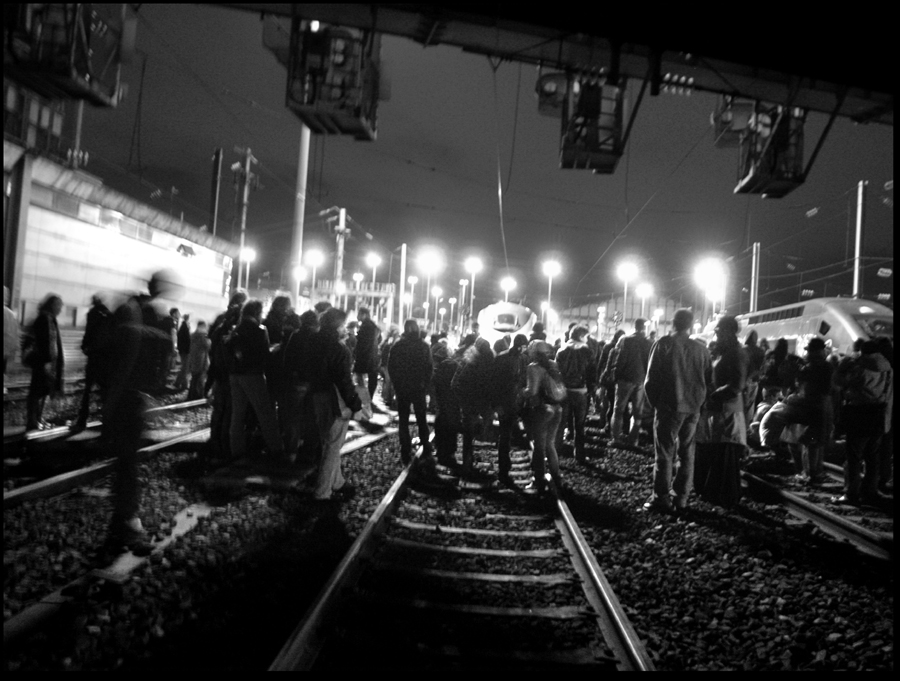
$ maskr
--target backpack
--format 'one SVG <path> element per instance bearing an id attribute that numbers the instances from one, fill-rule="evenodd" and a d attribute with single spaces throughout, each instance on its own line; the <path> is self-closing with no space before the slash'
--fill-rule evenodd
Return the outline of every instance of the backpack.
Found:
<path id="1" fill-rule="evenodd" d="M 559 404 L 563 402 L 567 395 L 567 391 L 561 375 L 555 364 L 551 364 L 545 371 L 545 376 L 542 381 L 541 388 L 541 395 L 544 401 L 549 404 Z"/>

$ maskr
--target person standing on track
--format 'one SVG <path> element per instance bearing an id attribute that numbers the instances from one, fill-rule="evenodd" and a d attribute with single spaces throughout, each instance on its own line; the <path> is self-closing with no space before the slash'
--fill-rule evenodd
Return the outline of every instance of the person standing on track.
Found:
<path id="1" fill-rule="evenodd" d="M 173 307 L 169 311 L 169 315 L 164 317 L 160 321 L 160 328 L 170 337 L 170 351 L 168 361 L 161 366 L 158 380 L 160 389 L 166 389 L 169 375 L 174 368 L 176 360 L 178 356 L 177 347 L 177 330 L 181 314 L 178 308 Z"/>
<path id="2" fill-rule="evenodd" d="M 180 362 L 179 372 L 174 385 L 175 391 L 188 389 L 188 378 L 189 374 L 188 361 L 190 352 L 191 340 L 190 315 L 185 313 L 182 318 L 181 324 L 178 329 L 176 337 L 176 347 Z"/>
<path id="3" fill-rule="evenodd" d="M 209 354 L 211 342 L 208 336 L 207 323 L 201 320 L 197 324 L 195 331 L 190 336 L 190 349 L 187 361 L 191 379 L 188 396 L 189 401 L 205 398 L 204 390 L 206 378 L 210 363 Z"/>
<path id="4" fill-rule="evenodd" d="M 105 541 L 99 557 L 105 562 L 128 549 L 137 555 L 148 555 L 154 547 L 147 542 L 139 515 L 141 500 L 141 489 L 138 471 L 138 451 L 145 422 L 148 394 L 158 391 L 159 366 L 169 364 L 171 356 L 171 338 L 160 326 L 161 317 L 153 302 L 158 298 L 176 299 L 184 291 L 180 279 L 172 270 L 162 270 L 153 274 L 148 286 L 149 295 L 132 296 L 115 311 L 110 353 L 112 360 L 109 389 L 104 407 L 103 436 L 106 447 L 115 455 L 115 473 L 113 483 L 113 511 Z"/>
<path id="5" fill-rule="evenodd" d="M 3 360 L 3 374 L 4 386 L 3 391 L 6 395 L 8 391 L 6 384 L 8 363 L 10 359 L 14 358 L 17 349 L 19 345 L 19 326 L 17 316 L 10 306 L 10 291 L 8 287 L 4 286 L 4 306 L 3 311 L 4 337 Z"/>
<path id="6" fill-rule="evenodd" d="M 558 457 L 555 445 L 556 433 L 561 417 L 561 407 L 551 399 L 546 384 L 550 379 L 551 372 L 558 375 L 558 368 L 552 359 L 553 347 L 545 341 L 532 341 L 528 348 L 531 361 L 526 370 L 526 386 L 524 397 L 526 403 L 528 430 L 534 445 L 532 460 L 533 481 L 525 488 L 530 492 L 544 493 L 545 487 L 545 462 L 558 486 L 561 482 Z"/>
<path id="7" fill-rule="evenodd" d="M 269 455 L 275 462 L 284 463 L 284 447 L 279 430 L 274 407 L 270 399 L 265 373 L 270 344 L 266 327 L 261 324 L 263 302 L 253 298 L 244 304 L 239 323 L 226 343 L 231 355 L 230 380 L 232 406 L 230 432 L 230 444 L 233 457 L 240 458 L 246 454 L 249 434 L 245 432 L 247 410 L 250 406 L 256 415 Z"/>
<path id="8" fill-rule="evenodd" d="M 711 361 L 708 348 L 689 338 L 694 316 L 690 310 L 678 309 L 673 318 L 674 332 L 656 342 L 651 349 L 645 384 L 646 397 L 655 410 L 654 429 L 655 462 L 653 472 L 653 493 L 650 500 L 644 504 L 644 510 L 668 513 L 686 508 L 693 483 L 695 452 L 695 433 L 701 409 L 712 381 Z M 674 484 L 672 478 L 674 460 L 677 453 L 679 465 Z M 671 497 L 674 490 L 674 505 Z"/>
<path id="9" fill-rule="evenodd" d="M 30 329 L 34 340 L 33 350 L 29 358 L 32 374 L 26 404 L 26 430 L 50 428 L 50 424 L 42 418 L 43 411 L 47 397 L 55 398 L 61 395 L 63 387 L 64 355 L 57 319 L 63 307 L 63 301 L 58 295 L 49 294 L 40 305 L 38 314 Z"/>
<path id="10" fill-rule="evenodd" d="M 84 430 L 89 416 L 91 393 L 94 386 L 98 386 L 100 390 L 101 404 L 104 399 L 109 378 L 108 371 L 113 318 L 112 313 L 104 303 L 102 294 L 97 293 L 92 296 L 92 306 L 87 315 L 86 326 L 81 348 L 87 359 L 85 367 L 85 382 L 78 416 L 71 430 L 76 433 Z"/>
<path id="11" fill-rule="evenodd" d="M 242 306 L 247 299 L 246 292 L 239 290 L 234 293 L 229 303 L 227 310 L 218 316 L 209 330 L 210 346 L 210 361 L 204 395 L 212 389 L 212 410 L 210 422 L 209 456 L 212 460 L 223 462 L 231 458 L 230 446 L 231 398 L 229 374 L 230 370 L 226 346 L 227 339 L 239 320 Z"/>
<path id="12" fill-rule="evenodd" d="M 352 415 L 362 409 L 363 405 L 354 385 L 351 372 L 352 360 L 349 350 L 342 341 L 345 334 L 346 312 L 336 308 L 328 308 L 319 318 L 320 330 L 312 336 L 309 358 L 309 362 L 312 372 L 310 386 L 314 416 L 321 446 L 321 453 L 313 495 L 314 501 L 325 502 L 350 498 L 356 489 L 345 480 L 341 470 L 341 449 L 345 440 Z"/>
<path id="13" fill-rule="evenodd" d="M 588 331 L 588 327 L 576 325 L 569 330 L 569 339 L 557 354 L 556 360 L 567 389 L 567 399 L 562 403 L 561 422 L 556 435 L 556 448 L 558 453 L 562 450 L 564 430 L 567 429 L 572 438 L 574 455 L 577 462 L 582 463 L 586 461 L 585 426 L 588 407 L 588 396 L 594 389 L 595 375 L 592 351 L 585 341 Z"/>
<path id="14" fill-rule="evenodd" d="M 645 334 L 646 319 L 639 318 L 634 321 L 634 334 L 622 337 L 618 342 L 615 355 L 612 359 L 612 368 L 616 387 L 612 426 L 612 434 L 615 445 L 629 443 L 632 447 L 637 446 L 639 437 L 645 398 L 644 388 L 651 345 Z M 630 403 L 632 422 L 627 439 L 622 433 L 627 408 Z"/>
<path id="15" fill-rule="evenodd" d="M 511 466 L 510 452 L 513 436 L 517 436 L 517 447 L 524 438 L 519 427 L 519 419 L 523 404 L 523 397 L 526 381 L 528 359 L 524 352 L 528 342 L 527 337 L 523 334 L 517 334 L 510 349 L 500 353 L 494 360 L 492 387 L 494 392 L 493 403 L 497 413 L 499 423 L 497 444 L 498 454 L 498 479 L 502 484 L 510 486 L 514 484 L 510 476 Z"/>
<path id="16" fill-rule="evenodd" d="M 371 400 L 377 388 L 378 380 L 378 351 L 381 340 L 381 332 L 379 328 L 371 318 L 369 309 L 365 307 L 360 307 L 357 314 L 359 325 L 357 340 L 354 356 L 355 360 L 353 370 L 356 375 L 358 385 L 366 386 Z"/>
<path id="17" fill-rule="evenodd" d="M 388 369 L 395 393 L 398 407 L 400 450 L 401 459 L 404 465 L 408 465 L 412 459 L 411 436 L 409 430 L 410 404 L 412 405 L 416 420 L 419 438 L 426 455 L 430 455 L 431 447 L 427 419 L 426 400 L 433 373 L 433 363 L 431 351 L 428 345 L 421 337 L 418 323 L 410 318 L 404 325 L 404 332 L 398 341 L 391 347 Z"/>

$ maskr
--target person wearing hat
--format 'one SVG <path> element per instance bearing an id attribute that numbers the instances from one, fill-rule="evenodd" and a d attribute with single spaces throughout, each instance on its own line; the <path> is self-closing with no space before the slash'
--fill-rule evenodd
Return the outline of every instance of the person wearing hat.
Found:
<path id="1" fill-rule="evenodd" d="M 558 456 L 555 446 L 556 433 L 561 419 L 561 409 L 559 404 L 549 399 L 545 385 L 554 375 L 559 376 L 558 365 L 552 360 L 553 348 L 547 341 L 535 340 L 528 347 L 528 353 L 531 361 L 526 370 L 526 386 L 524 396 L 526 404 L 528 428 L 534 447 L 532 461 L 533 481 L 526 487 L 526 491 L 543 493 L 545 486 L 545 458 L 552 476 L 558 485 L 561 483 Z"/>
<path id="2" fill-rule="evenodd" d="M 749 366 L 749 361 L 746 351 L 737 338 L 738 322 L 734 316 L 727 315 L 720 318 L 715 329 L 715 346 L 712 352 L 712 391 L 708 394 L 706 406 L 710 414 L 709 442 L 698 445 L 694 475 L 695 488 L 700 496 L 713 503 L 726 507 L 734 506 L 740 501 L 740 463 L 747 450 L 747 429 L 743 399 Z"/>

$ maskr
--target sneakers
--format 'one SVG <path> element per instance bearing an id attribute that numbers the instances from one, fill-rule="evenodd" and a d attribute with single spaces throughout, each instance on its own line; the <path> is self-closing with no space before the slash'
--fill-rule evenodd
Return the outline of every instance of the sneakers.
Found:
<path id="1" fill-rule="evenodd" d="M 666 515 L 675 515 L 676 511 L 675 507 L 673 506 L 671 502 L 663 502 L 658 499 L 654 499 L 643 504 L 642 509 L 644 512 L 653 513 L 658 513 Z"/>

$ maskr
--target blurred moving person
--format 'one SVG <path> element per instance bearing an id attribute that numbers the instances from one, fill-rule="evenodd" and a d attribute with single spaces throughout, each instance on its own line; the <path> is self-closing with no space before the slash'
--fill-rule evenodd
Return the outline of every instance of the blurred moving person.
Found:
<path id="1" fill-rule="evenodd" d="M 112 313 L 105 304 L 102 295 L 98 293 L 92 296 L 92 308 L 87 312 L 86 327 L 81 346 L 82 351 L 87 357 L 85 368 L 85 382 L 78 417 L 72 427 L 72 432 L 80 432 L 85 429 L 90 409 L 91 393 L 94 386 L 99 387 L 101 404 L 104 400 L 109 377 L 110 349 L 114 322 Z"/>
<path id="2" fill-rule="evenodd" d="M 188 388 L 188 378 L 189 374 L 188 359 L 190 353 L 191 339 L 190 315 L 185 313 L 176 334 L 176 348 L 180 362 L 179 372 L 176 378 L 174 386 L 175 390 L 182 390 Z"/>
<path id="3" fill-rule="evenodd" d="M 10 359 L 13 359 L 19 346 L 19 326 L 17 316 L 10 306 L 11 302 L 9 287 L 4 286 L 4 304 L 3 313 L 4 335 L 3 358 L 3 379 L 4 383 L 3 392 L 7 395 L 8 389 L 6 385 L 7 379 L 7 370 Z"/>
<path id="4" fill-rule="evenodd" d="M 407 319 L 404 325 L 404 332 L 400 338 L 391 348 L 388 368 L 397 402 L 399 425 L 400 453 L 403 464 L 408 465 L 412 459 L 412 448 L 409 428 L 410 406 L 412 405 L 416 420 L 418 435 L 426 455 L 430 455 L 431 449 L 430 434 L 427 421 L 426 400 L 433 373 L 433 366 L 431 350 L 426 342 L 422 340 L 418 323 L 412 319 Z"/>
<path id="5" fill-rule="evenodd" d="M 188 370 L 191 376 L 188 397 L 189 401 L 205 398 L 205 385 L 210 363 L 210 353 L 211 341 L 208 336 L 207 323 L 201 320 L 197 324 L 195 331 L 190 335 L 190 348 L 187 359 Z"/>
<path id="6" fill-rule="evenodd" d="M 37 316 L 32 324 L 30 332 L 33 338 L 33 346 L 27 357 L 32 372 L 26 404 L 26 430 L 50 428 L 50 424 L 43 419 L 43 412 L 47 396 L 53 399 L 61 396 L 63 387 L 64 355 L 57 319 L 63 307 L 63 300 L 57 294 L 49 294 L 40 305 Z M 23 355 L 23 364 L 27 358 Z"/>

